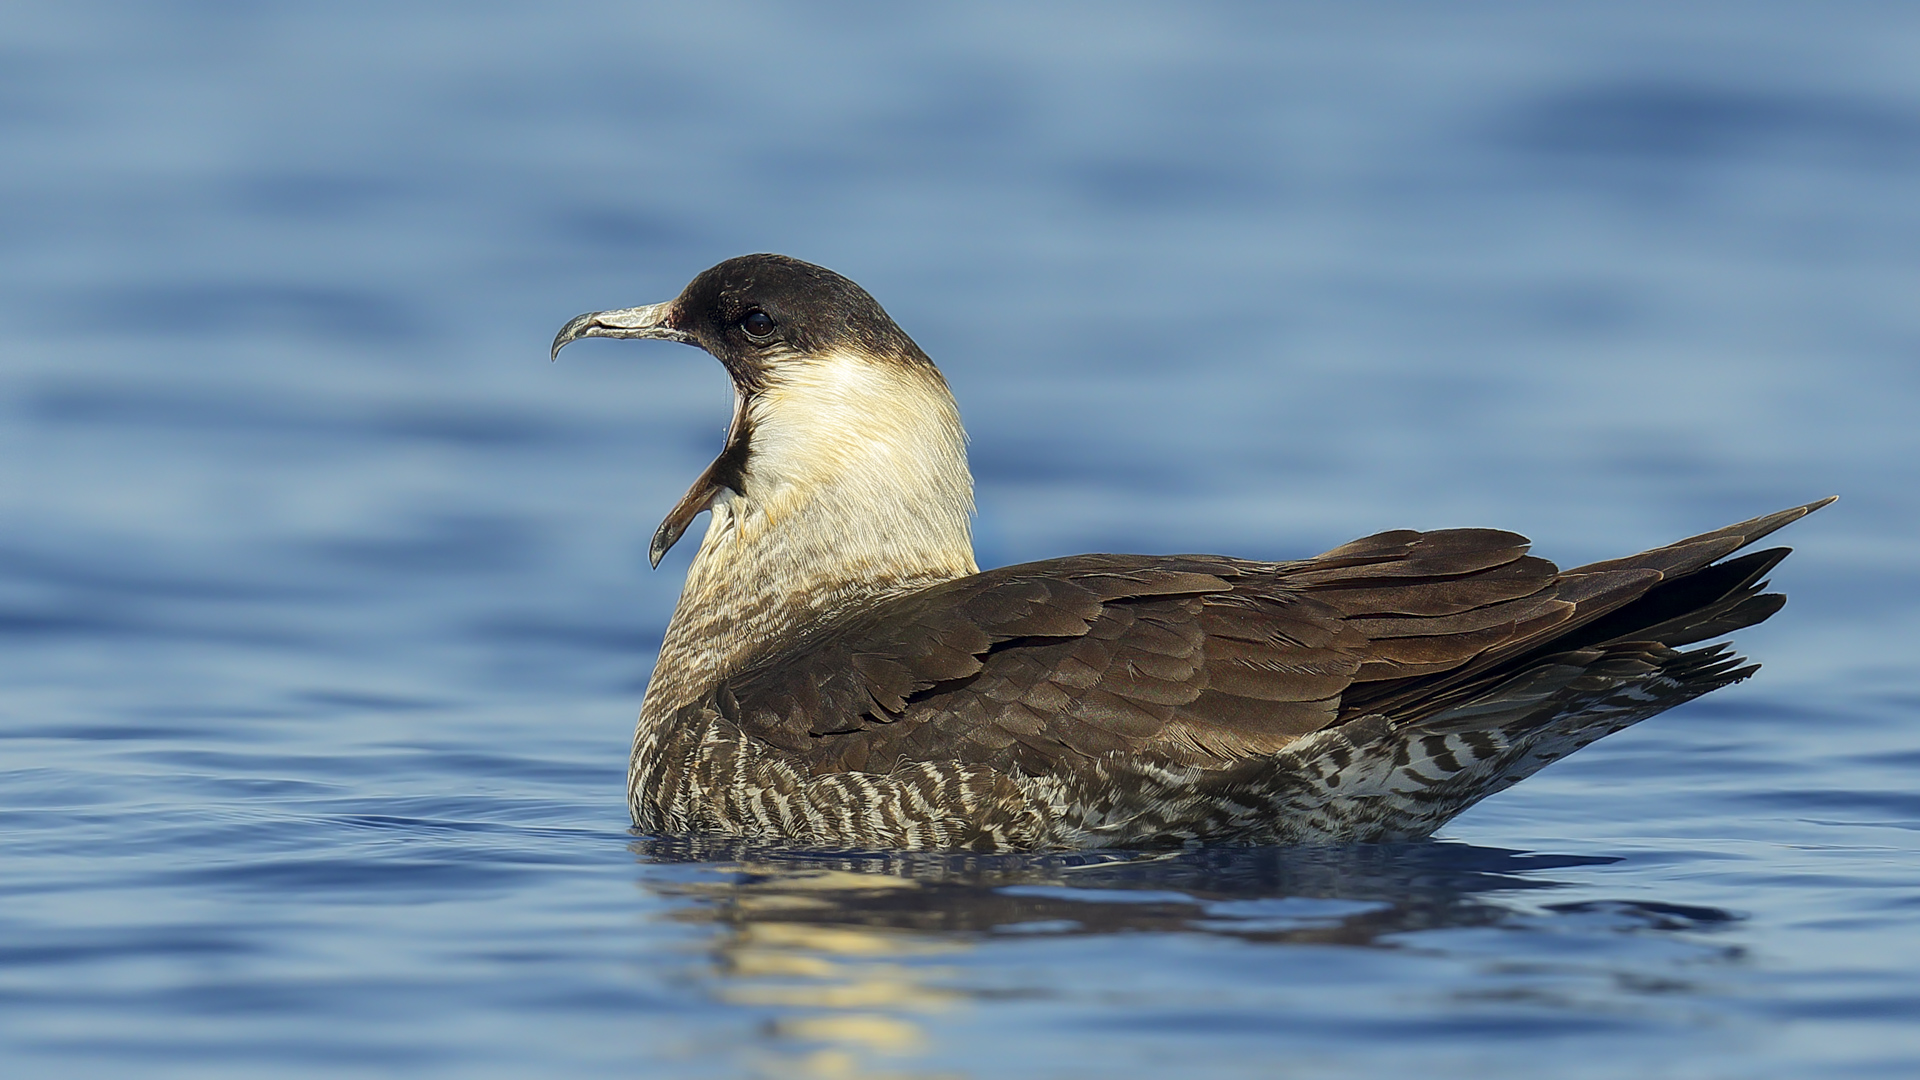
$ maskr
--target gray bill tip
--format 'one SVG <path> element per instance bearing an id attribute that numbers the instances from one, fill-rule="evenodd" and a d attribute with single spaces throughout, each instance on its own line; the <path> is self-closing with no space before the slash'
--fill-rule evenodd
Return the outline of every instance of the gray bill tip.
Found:
<path id="1" fill-rule="evenodd" d="M 564 346 L 581 337 L 590 335 L 589 327 L 598 314 L 594 312 L 580 315 L 567 322 L 553 339 L 550 352 L 550 360 L 557 360 L 558 353 Z"/>

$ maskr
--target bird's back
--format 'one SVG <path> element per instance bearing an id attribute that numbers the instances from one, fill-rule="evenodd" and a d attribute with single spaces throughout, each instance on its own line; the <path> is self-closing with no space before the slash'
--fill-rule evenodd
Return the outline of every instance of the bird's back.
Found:
<path id="1" fill-rule="evenodd" d="M 1513 533 L 1479 529 L 1380 533 L 1302 562 L 1264 563 L 1208 556 L 1087 555 L 992 570 L 884 599 L 769 647 L 639 734 L 630 789 L 636 823 L 663 831 L 716 831 L 839 846 L 1008 848 L 1404 838 L 1427 835 L 1467 806 L 1600 737 L 1753 672 L 1723 647 L 1680 648 L 1764 620 L 1784 603 L 1761 580 L 1786 549 L 1725 557 L 1825 502 L 1756 519 L 1626 558 L 1560 572 Z"/>

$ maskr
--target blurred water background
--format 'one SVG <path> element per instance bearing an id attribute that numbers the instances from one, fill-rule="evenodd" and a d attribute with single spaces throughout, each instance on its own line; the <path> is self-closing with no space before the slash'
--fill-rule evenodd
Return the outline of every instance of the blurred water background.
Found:
<path id="1" fill-rule="evenodd" d="M 1212 4 L 14 3 L 0 17 L 0 1054 L 16 1076 L 1369 1076 L 1904 1077 L 1920 1073 L 1920 550 L 1920 7 L 1899 3 Z M 1431 844 L 1119 859 L 834 856 L 633 837 L 621 801 L 629 725 L 692 543 L 647 572 L 648 534 L 721 441 L 729 391 L 711 359 L 665 343 L 582 342 L 550 366 L 545 344 L 574 313 L 662 300 L 720 258 L 768 249 L 827 264 L 864 283 L 947 371 L 972 431 L 983 565 L 1098 549 L 1302 556 L 1384 527 L 1516 528 L 1561 564 L 1618 555 L 1837 491 L 1844 501 L 1788 531 L 1787 611 L 1740 637 L 1760 676 L 1610 739 L 1464 815 Z"/>

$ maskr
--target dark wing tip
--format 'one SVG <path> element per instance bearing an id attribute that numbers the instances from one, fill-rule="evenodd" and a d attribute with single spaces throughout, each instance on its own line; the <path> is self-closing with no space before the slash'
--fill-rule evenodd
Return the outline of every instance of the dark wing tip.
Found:
<path id="1" fill-rule="evenodd" d="M 1837 501 L 1839 495 L 1830 495 L 1820 500 L 1746 521 L 1726 528 L 1713 535 L 1731 535 L 1737 531 L 1744 538 L 1741 547 L 1750 544 L 1773 532 Z"/>
<path id="2" fill-rule="evenodd" d="M 1829 496 L 1821 500 L 1754 518 L 1633 555 L 1571 568 L 1569 573 L 1592 573 L 1637 567 L 1653 567 L 1672 577 L 1681 577 L 1699 570 L 1836 501 L 1839 496 Z"/>

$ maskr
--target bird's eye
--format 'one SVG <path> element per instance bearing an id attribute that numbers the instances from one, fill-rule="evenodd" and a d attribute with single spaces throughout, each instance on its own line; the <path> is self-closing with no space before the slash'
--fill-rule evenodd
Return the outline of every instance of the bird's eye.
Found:
<path id="1" fill-rule="evenodd" d="M 776 324 L 772 318 L 764 312 L 755 310 L 749 313 L 742 319 L 739 325 L 750 336 L 756 338 L 764 338 L 771 334 Z"/>

